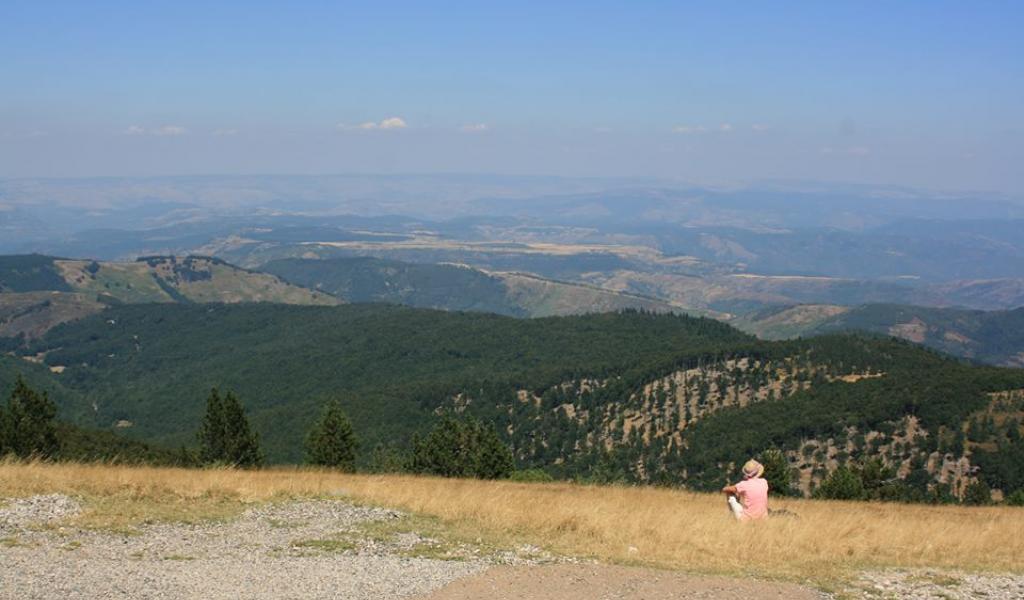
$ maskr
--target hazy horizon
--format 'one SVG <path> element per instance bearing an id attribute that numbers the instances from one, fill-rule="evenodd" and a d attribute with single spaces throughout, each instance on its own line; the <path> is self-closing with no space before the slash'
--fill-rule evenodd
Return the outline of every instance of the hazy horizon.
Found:
<path id="1" fill-rule="evenodd" d="M 647 177 L 716 185 L 776 180 L 902 186 L 935 190 L 967 190 L 1019 195 L 1024 192 L 1024 73 L 1020 7 L 1011 4 L 978 6 L 941 3 L 791 5 L 730 10 L 716 7 L 687 8 L 659 4 L 550 6 L 531 2 L 503 8 L 462 4 L 430 6 L 402 1 L 383 7 L 294 4 L 284 11 L 253 4 L 47 3 L 16 3 L 0 8 L 5 30 L 0 49 L 8 58 L 0 66 L 0 178 L 370 173 Z"/>

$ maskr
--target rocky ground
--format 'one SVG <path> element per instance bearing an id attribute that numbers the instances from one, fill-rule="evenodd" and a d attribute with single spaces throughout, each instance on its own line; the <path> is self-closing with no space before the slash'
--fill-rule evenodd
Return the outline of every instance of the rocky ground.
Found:
<path id="1" fill-rule="evenodd" d="M 0 505 L 0 599 L 74 599 L 286 598 L 471 600 L 476 598 L 539 600 L 619 600 L 744 597 L 810 599 L 833 597 L 805 587 L 743 579 L 701 577 L 672 572 L 602 565 L 552 556 L 532 546 L 504 550 L 434 538 L 416 530 L 416 520 L 397 511 L 356 506 L 343 501 L 311 501 L 259 506 L 230 521 L 200 524 L 149 524 L 131 532 L 87 531 L 69 524 L 82 509 L 76 500 L 59 494 L 12 500 Z M 855 598 L 1024 599 L 1024 576 L 888 571 L 865 574 L 841 596 Z"/>

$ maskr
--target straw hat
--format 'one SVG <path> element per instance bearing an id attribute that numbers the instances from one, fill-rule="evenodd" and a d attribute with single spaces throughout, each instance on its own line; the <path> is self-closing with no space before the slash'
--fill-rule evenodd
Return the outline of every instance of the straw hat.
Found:
<path id="1" fill-rule="evenodd" d="M 745 463 L 742 469 L 744 477 L 748 479 L 759 477 L 764 473 L 764 466 L 756 460 L 751 459 Z"/>

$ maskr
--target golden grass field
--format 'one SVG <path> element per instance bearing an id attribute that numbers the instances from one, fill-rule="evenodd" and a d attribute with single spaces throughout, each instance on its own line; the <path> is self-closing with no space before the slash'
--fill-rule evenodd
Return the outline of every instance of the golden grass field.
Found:
<path id="1" fill-rule="evenodd" d="M 647 487 L 615 487 L 478 481 L 390 475 L 351 475 L 319 470 L 273 469 L 259 471 L 211 470 L 95 465 L 0 462 L 0 498 L 59 492 L 82 498 L 88 509 L 78 520 L 79 526 L 124 529 L 152 520 L 196 521 L 231 517 L 252 503 L 342 495 L 358 502 L 387 506 L 439 519 L 450 536 L 500 545 L 531 543 L 558 553 L 614 562 L 706 573 L 754 576 L 813 582 L 823 586 L 846 578 L 860 570 L 890 567 L 933 567 L 972 571 L 1024 572 L 1024 509 L 1005 507 L 958 507 L 772 499 L 772 507 L 793 510 L 799 518 L 777 517 L 758 523 L 735 523 L 728 514 L 721 496 Z"/>

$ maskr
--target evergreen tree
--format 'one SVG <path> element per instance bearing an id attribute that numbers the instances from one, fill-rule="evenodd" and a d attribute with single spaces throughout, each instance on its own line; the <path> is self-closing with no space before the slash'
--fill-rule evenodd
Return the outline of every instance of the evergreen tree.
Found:
<path id="1" fill-rule="evenodd" d="M 964 493 L 963 504 L 977 506 L 992 504 L 991 491 L 988 485 L 982 480 L 978 480 L 967 486 Z"/>
<path id="2" fill-rule="evenodd" d="M 413 472 L 433 474 L 448 477 L 475 477 L 485 479 L 507 478 L 514 469 L 512 453 L 499 438 L 494 428 L 472 418 L 460 419 L 445 417 L 424 439 L 414 438 L 411 468 Z"/>
<path id="3" fill-rule="evenodd" d="M 781 495 L 793 495 L 792 483 L 794 479 L 795 471 L 790 466 L 785 454 L 777 448 L 771 448 L 761 454 L 760 461 L 764 467 L 763 478 L 768 481 L 770 492 Z"/>
<path id="4" fill-rule="evenodd" d="M 222 398 L 216 389 L 212 389 L 207 402 L 207 411 L 198 434 L 200 445 L 200 460 L 205 464 L 221 463 L 241 467 L 260 467 L 263 463 L 263 454 L 259 446 L 259 435 L 252 432 L 243 408 L 237 397 L 230 391 Z"/>
<path id="5" fill-rule="evenodd" d="M 351 423 L 339 404 L 335 399 L 327 404 L 320 419 L 314 426 L 307 437 L 306 444 L 307 462 L 310 464 L 337 468 L 348 471 L 354 470 L 355 454 L 357 443 Z"/>
<path id="6" fill-rule="evenodd" d="M 224 413 L 223 402 L 218 391 L 215 387 L 210 393 L 207 400 L 207 408 L 198 434 L 199 448 L 199 461 L 204 464 L 210 464 L 225 460 L 226 454 L 225 449 L 226 427 L 224 421 Z"/>
<path id="7" fill-rule="evenodd" d="M 393 446 L 378 443 L 373 450 L 368 467 L 368 470 L 373 473 L 399 473 L 407 470 L 409 463 L 409 457 L 399 449 Z"/>
<path id="8" fill-rule="evenodd" d="M 0 411 L 0 455 L 10 453 L 23 458 L 35 456 L 44 457 L 53 457 L 58 453 L 60 446 L 55 425 L 56 407 L 45 392 L 41 394 L 30 388 L 20 375 L 8 400 L 6 410 Z"/>
<path id="9" fill-rule="evenodd" d="M 841 465 L 824 479 L 814 493 L 815 498 L 824 499 L 847 500 L 858 500 L 864 497 L 863 483 L 857 473 L 845 465 Z"/>

